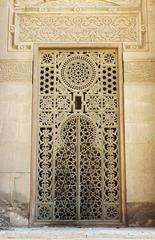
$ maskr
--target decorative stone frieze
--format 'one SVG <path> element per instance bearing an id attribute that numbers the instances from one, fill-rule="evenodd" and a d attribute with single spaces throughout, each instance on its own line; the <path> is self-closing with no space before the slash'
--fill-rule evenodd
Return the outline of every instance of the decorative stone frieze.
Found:
<path id="1" fill-rule="evenodd" d="M 83 2 L 80 0 L 73 1 L 63 0 L 38 0 L 32 1 L 18 0 L 14 0 L 13 7 L 10 11 L 9 40 L 9 50 L 22 51 L 32 51 L 33 43 L 74 43 L 110 43 L 123 43 L 126 50 L 142 50 L 146 49 L 147 35 L 146 31 L 147 29 L 147 24 L 144 15 L 146 5 L 144 0 L 128 1 L 114 0 L 100 1 L 88 0 Z"/>

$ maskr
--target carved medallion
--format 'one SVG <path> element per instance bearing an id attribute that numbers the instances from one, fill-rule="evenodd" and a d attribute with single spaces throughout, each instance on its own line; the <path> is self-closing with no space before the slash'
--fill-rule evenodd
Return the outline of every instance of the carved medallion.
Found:
<path id="1" fill-rule="evenodd" d="M 92 60 L 87 57 L 78 55 L 80 56 L 76 56 L 68 58 L 67 61 L 64 62 L 62 66 L 61 75 L 62 79 L 67 86 L 73 89 L 80 90 L 80 89 L 84 89 L 88 87 L 95 81 L 96 69 L 95 65 Z"/>

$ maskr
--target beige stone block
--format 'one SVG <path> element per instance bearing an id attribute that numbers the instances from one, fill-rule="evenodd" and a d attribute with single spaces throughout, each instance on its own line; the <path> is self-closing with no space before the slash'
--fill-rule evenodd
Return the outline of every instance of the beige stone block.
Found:
<path id="1" fill-rule="evenodd" d="M 18 129 L 19 129 L 24 126 L 21 124 L 30 125 L 31 123 L 32 99 L 32 89 L 31 84 L 25 83 L 1 83 L 0 86 L 0 109 L 1 113 L 0 118 L 0 131 L 4 133 L 1 135 L 8 137 L 8 134 L 13 137 L 13 138 L 18 137 Z"/>
<path id="2" fill-rule="evenodd" d="M 148 123 L 142 122 L 138 122 L 136 123 L 126 123 L 125 126 L 125 139 L 126 143 L 144 143 L 151 144 L 155 142 L 155 122 Z"/>
<path id="3" fill-rule="evenodd" d="M 144 52 L 145 51 L 136 52 L 138 51 L 130 52 L 123 51 L 123 59 L 125 62 L 128 61 L 144 61 L 144 60 L 146 61 L 153 60 L 154 62 L 155 58 L 155 51 L 150 50 L 149 44 L 147 41 L 148 49 L 148 50 Z"/>
<path id="4" fill-rule="evenodd" d="M 147 7 L 148 11 L 148 23 L 150 24 L 151 23 L 155 23 L 155 1 L 153 0 L 147 0 L 147 4 L 148 8 Z"/>
<path id="5" fill-rule="evenodd" d="M 149 41 L 153 41 L 154 43 L 155 39 L 155 21 L 154 23 L 150 23 L 148 26 L 149 30 Z"/>
<path id="6" fill-rule="evenodd" d="M 126 84 L 125 87 L 124 97 L 125 113 L 125 121 L 126 123 L 145 122 L 154 122 L 155 120 L 155 84 L 150 83 L 146 84 L 138 84 L 131 83 L 133 84 Z"/>
<path id="7" fill-rule="evenodd" d="M 30 103 L 24 104 L 26 103 L 20 103 L 15 101 L 13 102 L 10 101 L 6 102 L 0 102 L 0 113 L 1 111 L 0 120 L 0 132 L 1 136 L 3 136 L 0 140 L 0 142 L 14 141 L 27 142 L 27 140 L 29 141 L 31 133 L 31 105 Z M 26 110 L 27 108 L 27 112 Z"/>
<path id="8" fill-rule="evenodd" d="M 127 171 L 127 202 L 154 202 L 155 200 L 155 193 L 154 189 L 155 183 L 155 174 L 150 174 L 143 172 L 139 172 L 136 168 L 135 170 L 129 171 Z"/>
<path id="9" fill-rule="evenodd" d="M 15 200 L 20 202 L 20 201 L 24 203 L 28 203 L 29 201 L 30 183 L 30 174 L 26 173 L 0 173 L 0 191 L 1 199 L 7 199 L 11 201 Z"/>
<path id="10" fill-rule="evenodd" d="M 149 23 L 149 37 L 150 51 L 155 51 L 155 23 L 151 23 L 150 25 Z"/>
<path id="11" fill-rule="evenodd" d="M 155 84 L 155 61 L 147 60 L 141 60 L 137 61 L 128 61 L 124 63 L 124 79 L 125 83 L 132 83 L 132 84 L 136 82 L 137 83 L 146 82 L 144 83 L 150 82 L 154 82 Z"/>
<path id="12" fill-rule="evenodd" d="M 124 99 L 125 118 L 125 122 L 127 123 L 150 122 L 155 121 L 155 84 L 147 83 L 149 84 L 140 83 L 142 84 L 135 83 L 131 83 L 133 84 L 125 84 Z"/>
<path id="13" fill-rule="evenodd" d="M 155 121 L 155 105 L 153 103 L 143 102 L 134 102 L 130 100 L 129 102 L 128 99 L 125 103 L 125 119 L 126 123 L 132 123 L 140 121 L 143 122 L 148 122 Z"/>
<path id="14" fill-rule="evenodd" d="M 32 98 L 32 83 L 26 82 L 21 82 L 23 83 L 17 82 L 1 82 L 0 85 L 0 102 L 3 101 L 19 101 L 19 103 L 22 102 L 30 102 Z"/>
<path id="15" fill-rule="evenodd" d="M 136 100 L 139 99 L 142 101 L 151 101 L 149 100 L 153 101 L 154 104 L 155 100 L 155 95 L 154 97 L 155 91 L 155 83 L 148 82 L 148 84 L 146 83 L 140 83 L 126 84 L 125 82 L 124 88 L 125 96 L 125 100 L 132 99 Z"/>
<path id="16" fill-rule="evenodd" d="M 155 153 L 155 142 L 151 144 L 140 144 L 136 143 L 126 144 L 125 148 L 126 152 L 126 170 L 130 172 L 135 170 L 139 173 L 155 174 L 155 163 L 154 159 Z"/>
<path id="17" fill-rule="evenodd" d="M 19 172 L 21 173 L 30 172 L 31 154 L 31 138 L 29 142 L 30 143 L 25 143 L 17 141 L 9 141 L 5 143 L 0 143 L 0 152 L 1 156 L 0 165 L 0 173 L 5 172 L 9 172 L 14 173 Z"/>
<path id="18" fill-rule="evenodd" d="M 2 7 L 7 6 L 11 5 L 8 3 L 10 3 L 9 0 L 0 0 L 0 6 L 4 6 Z"/>
<path id="19" fill-rule="evenodd" d="M 8 24 L 8 9 L 5 7 L 3 6 L 2 8 L 2 4 L 4 4 L 4 1 L 1 5 L 0 3 L 0 37 L 1 35 L 0 40 L 0 50 L 1 48 L 0 55 L 0 59 L 2 59 L 2 56 L 6 55 L 7 51 L 7 40 Z"/>
<path id="20" fill-rule="evenodd" d="M 1 137 L 0 139 L 0 143 L 1 163 L 0 172 L 30 172 L 31 148 L 31 125 L 32 99 L 31 97 L 32 93 L 31 84 L 25 83 L 1 83 L 0 86 L 0 133 Z"/>
<path id="21" fill-rule="evenodd" d="M 32 63 L 31 61 L 13 60 L 0 60 L 0 82 L 13 81 L 18 82 L 16 81 L 23 82 L 27 81 L 32 82 Z"/>

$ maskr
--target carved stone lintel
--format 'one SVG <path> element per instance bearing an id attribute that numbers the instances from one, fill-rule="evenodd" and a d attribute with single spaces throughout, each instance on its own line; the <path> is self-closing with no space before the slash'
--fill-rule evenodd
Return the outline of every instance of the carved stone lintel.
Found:
<path id="1" fill-rule="evenodd" d="M 147 27 L 144 15 L 145 0 L 134 0 L 136 1 L 129 0 L 125 1 L 119 0 L 109 0 L 105 1 L 101 0 L 93 1 L 95 0 L 88 0 L 84 1 L 84 6 L 82 0 L 78 0 L 74 1 L 70 0 L 27 0 L 29 1 L 21 0 L 14 0 L 14 4 L 15 8 L 12 14 L 10 14 L 9 50 L 20 51 L 31 51 L 34 43 L 45 43 L 72 42 L 79 43 L 83 42 L 110 43 L 116 43 L 120 42 L 124 44 L 124 49 L 128 51 L 135 51 L 145 49 L 147 49 Z M 94 9 L 89 12 L 90 6 Z M 70 6 L 67 12 L 65 9 Z M 53 9 L 51 12 L 51 5 Z"/>
<path id="2" fill-rule="evenodd" d="M 39 42 L 89 42 L 91 38 L 95 42 L 138 42 L 139 37 L 139 33 L 134 30 L 138 28 L 138 17 L 136 14 L 130 15 L 121 14 L 113 15 L 106 14 L 102 15 L 91 15 L 93 14 L 81 15 L 66 15 L 68 14 L 62 16 L 49 14 L 45 15 L 41 14 L 21 14 L 23 13 L 17 15 L 17 25 L 19 29 L 16 37 L 20 43 Z"/>

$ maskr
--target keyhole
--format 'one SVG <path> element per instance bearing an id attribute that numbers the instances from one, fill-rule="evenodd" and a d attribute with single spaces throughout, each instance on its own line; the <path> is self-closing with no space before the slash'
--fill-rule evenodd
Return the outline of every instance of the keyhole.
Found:
<path id="1" fill-rule="evenodd" d="M 75 96 L 75 108 L 76 110 L 80 110 L 82 106 L 81 96 Z"/>

